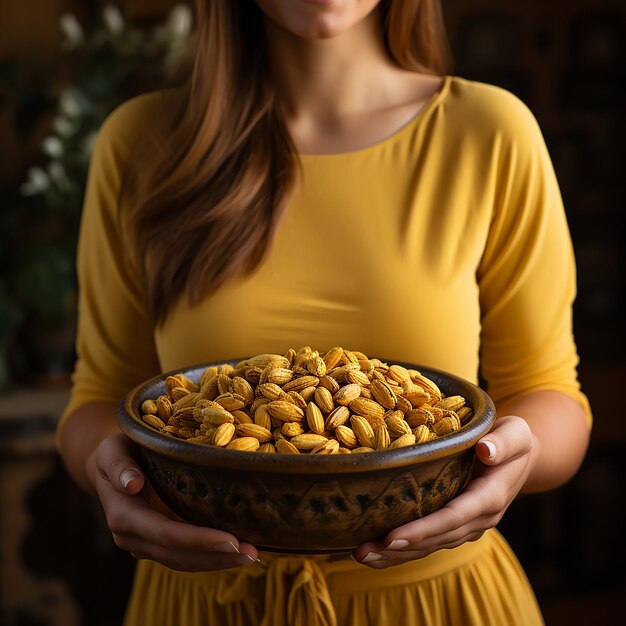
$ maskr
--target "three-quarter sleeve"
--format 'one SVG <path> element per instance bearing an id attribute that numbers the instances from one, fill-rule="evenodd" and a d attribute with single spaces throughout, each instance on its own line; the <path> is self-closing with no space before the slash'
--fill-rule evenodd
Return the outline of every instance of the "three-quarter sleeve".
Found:
<path id="1" fill-rule="evenodd" d="M 125 238 L 120 228 L 119 217 L 120 185 L 137 126 L 137 101 L 130 101 L 112 113 L 99 131 L 91 161 L 80 229 L 77 257 L 77 273 L 79 289 L 78 306 L 78 324 L 76 342 L 77 359 L 72 376 L 71 397 L 61 417 L 57 431 L 57 437 L 68 416 L 80 406 L 92 402 L 118 403 L 132 387 L 160 372 L 154 341 L 153 330 L 145 305 L 141 286 L 132 270 Z"/>
<path id="2" fill-rule="evenodd" d="M 505 127 L 496 139 L 499 162 L 493 213 L 486 245 L 477 273 L 481 310 L 481 373 L 496 404 L 508 402 L 526 393 L 538 390 L 558 390 L 576 399 L 583 407 L 590 427 L 592 417 L 587 398 L 581 391 L 577 376 L 578 356 L 573 334 L 572 307 L 576 293 L 576 277 L 574 253 L 559 187 L 547 148 L 535 118 L 523 104 L 511 96 L 511 106 Z"/>

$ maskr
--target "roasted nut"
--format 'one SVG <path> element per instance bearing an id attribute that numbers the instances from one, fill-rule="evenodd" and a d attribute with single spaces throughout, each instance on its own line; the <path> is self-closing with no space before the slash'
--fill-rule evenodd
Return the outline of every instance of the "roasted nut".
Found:
<path id="1" fill-rule="evenodd" d="M 390 435 L 386 424 L 380 424 L 374 428 L 376 450 L 384 450 L 390 447 L 391 440 Z"/>
<path id="2" fill-rule="evenodd" d="M 258 425 L 271 430 L 272 425 L 271 421 L 271 417 L 268 410 L 267 405 L 261 405 L 255 410 L 253 418 L 253 422 Z"/>
<path id="3" fill-rule="evenodd" d="M 465 400 L 462 396 L 456 395 L 455 396 L 451 396 L 441 399 L 435 406 L 442 409 L 446 409 L 456 411 L 461 408 L 465 405 Z"/>
<path id="4" fill-rule="evenodd" d="M 148 413 L 142 416 L 143 421 L 150 426 L 158 430 L 162 430 L 166 425 L 160 418 L 152 414 Z"/>
<path id="5" fill-rule="evenodd" d="M 395 409 L 398 400 L 396 395 L 389 384 L 380 380 L 374 380 L 371 384 L 370 389 L 373 397 L 379 404 L 388 409 Z"/>
<path id="6" fill-rule="evenodd" d="M 466 424 L 470 420 L 473 415 L 473 412 L 471 408 L 466 406 L 462 407 L 456 411 L 462 425 Z"/>
<path id="7" fill-rule="evenodd" d="M 412 431 L 410 425 L 405 420 L 403 414 L 399 411 L 394 411 L 390 416 L 385 419 L 385 423 L 389 432 L 391 439 L 396 439 L 406 434 L 410 434 Z"/>
<path id="8" fill-rule="evenodd" d="M 307 424 L 309 428 L 313 433 L 320 434 L 324 431 L 325 421 L 322 412 L 318 406 L 318 405 L 313 402 L 309 402 L 305 411 L 306 415 Z"/>
<path id="9" fill-rule="evenodd" d="M 300 422 L 284 422 L 281 427 L 281 433 L 286 437 L 292 437 L 303 434 L 305 431 L 303 427 Z"/>
<path id="10" fill-rule="evenodd" d="M 325 423 L 325 429 L 330 431 L 336 429 L 337 427 L 346 423 L 350 417 L 350 412 L 348 408 L 344 406 L 339 406 L 332 411 L 327 417 Z"/>
<path id="11" fill-rule="evenodd" d="M 323 359 L 325 363 L 327 371 L 332 370 L 339 362 L 342 357 L 343 353 L 343 347 L 334 347 L 324 355 Z"/>
<path id="12" fill-rule="evenodd" d="M 293 445 L 300 450 L 311 450 L 321 444 L 325 443 L 328 439 L 322 435 L 311 433 L 309 434 L 302 434 L 295 436 L 290 440 Z"/>
<path id="13" fill-rule="evenodd" d="M 330 390 L 322 386 L 318 386 L 315 390 L 314 399 L 315 403 L 323 413 L 327 414 L 331 412 L 335 407 L 332 394 Z"/>
<path id="14" fill-rule="evenodd" d="M 201 409 L 201 413 L 203 420 L 203 422 L 217 426 L 223 423 L 234 423 L 234 416 L 228 411 L 216 403 L 215 406 L 206 407 Z"/>
<path id="15" fill-rule="evenodd" d="M 338 441 L 333 439 L 329 439 L 322 443 L 311 449 L 310 454 L 334 454 L 338 452 L 340 446 Z"/>
<path id="16" fill-rule="evenodd" d="M 275 444 L 277 453 L 292 454 L 298 454 L 301 452 L 293 444 L 285 439 L 278 439 Z"/>
<path id="17" fill-rule="evenodd" d="M 363 447 L 368 447 L 374 449 L 376 446 L 374 432 L 371 426 L 367 420 L 360 416 L 353 416 L 350 421 L 355 435 L 359 443 Z"/>
<path id="18" fill-rule="evenodd" d="M 249 451 L 257 451 L 260 445 L 258 439 L 251 437 L 242 437 L 233 440 L 225 447 L 228 449 L 234 450 Z"/>
<path id="19" fill-rule="evenodd" d="M 234 437 L 236 429 L 234 424 L 228 423 L 222 423 L 216 430 L 213 435 L 212 444 L 216 446 L 223 447 L 228 445 Z"/>
<path id="20" fill-rule="evenodd" d="M 234 393 L 243 398 L 244 402 L 244 406 L 251 404 L 255 398 L 255 394 L 253 389 L 249 382 L 246 379 L 239 376 L 235 376 L 232 381 L 232 388 Z"/>
<path id="21" fill-rule="evenodd" d="M 358 443 L 355 433 L 352 429 L 344 425 L 339 425 L 335 430 L 335 435 L 340 444 L 344 447 L 351 449 L 357 447 Z"/>
<path id="22" fill-rule="evenodd" d="M 254 437 L 261 443 L 266 443 L 272 440 L 273 436 L 270 430 L 256 424 L 241 424 L 236 426 L 236 434 L 240 437 Z"/>
<path id="23" fill-rule="evenodd" d="M 153 415 L 158 413 L 158 409 L 157 404 L 154 400 L 148 399 L 143 402 L 141 406 L 141 411 L 145 414 L 153 414 Z"/>
<path id="24" fill-rule="evenodd" d="M 353 401 L 359 398 L 361 394 L 361 386 L 358 384 L 350 383 L 341 388 L 334 394 L 333 399 L 334 403 L 345 406 L 347 406 Z"/>
<path id="25" fill-rule="evenodd" d="M 365 417 L 383 418 L 386 409 L 374 400 L 363 398 L 357 398 L 349 403 L 349 407 L 352 413 Z"/>
<path id="26" fill-rule="evenodd" d="M 294 404 L 286 401 L 274 401 L 266 405 L 271 416 L 281 421 L 302 421 L 304 418 L 304 414 L 303 410 Z"/>
<path id="27" fill-rule="evenodd" d="M 416 443 L 422 443 L 426 442 L 430 440 L 430 431 L 428 427 L 424 425 L 419 425 L 412 431 L 415 436 Z"/>
<path id="28" fill-rule="evenodd" d="M 392 449 L 409 446 L 415 444 L 416 440 L 416 436 L 412 433 L 405 434 L 395 440 L 390 444 L 389 449 Z"/>

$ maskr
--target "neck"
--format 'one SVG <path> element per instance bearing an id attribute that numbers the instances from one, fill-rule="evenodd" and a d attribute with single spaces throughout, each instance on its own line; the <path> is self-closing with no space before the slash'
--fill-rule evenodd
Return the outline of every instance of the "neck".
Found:
<path id="1" fill-rule="evenodd" d="M 379 104 L 384 107 L 384 102 L 376 103 L 375 98 L 386 90 L 380 89 L 399 69 L 389 56 L 385 48 L 377 11 L 372 11 L 369 16 L 349 30 L 334 37 L 322 39 L 306 39 L 299 37 L 284 29 L 269 18 L 264 17 L 271 76 L 286 115 L 293 120 L 306 118 L 325 119 L 337 119 L 346 114 L 358 112 Z"/>

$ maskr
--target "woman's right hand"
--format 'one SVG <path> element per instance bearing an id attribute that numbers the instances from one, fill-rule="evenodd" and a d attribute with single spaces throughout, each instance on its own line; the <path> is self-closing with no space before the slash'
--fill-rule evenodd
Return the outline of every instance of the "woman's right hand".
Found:
<path id="1" fill-rule="evenodd" d="M 215 529 L 195 526 L 172 518 L 163 511 L 157 510 L 154 505 L 156 494 L 148 492 L 151 488 L 133 455 L 133 443 L 121 433 L 116 433 L 104 439 L 94 451 L 87 462 L 87 473 L 95 488 L 101 501 L 109 528 L 118 547 L 131 553 L 135 558 L 153 560 L 175 570 L 194 572 L 226 569 L 257 562 L 258 556 L 255 546 L 247 543 L 240 543 L 232 534 Z"/>

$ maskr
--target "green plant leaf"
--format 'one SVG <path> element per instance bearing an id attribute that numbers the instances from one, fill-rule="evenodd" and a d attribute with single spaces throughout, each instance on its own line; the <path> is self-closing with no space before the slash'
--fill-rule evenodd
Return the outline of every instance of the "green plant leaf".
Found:
<path id="1" fill-rule="evenodd" d="M 76 282 L 73 258 L 69 255 L 67 250 L 50 242 L 30 244 L 23 252 L 24 263 L 20 265 L 15 277 L 15 290 L 20 300 L 26 308 L 51 321 L 61 320 L 66 317 L 76 292 Z"/>

